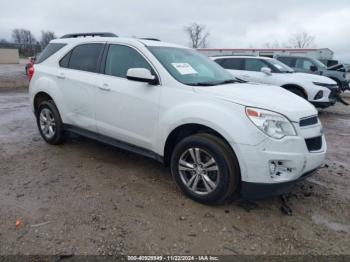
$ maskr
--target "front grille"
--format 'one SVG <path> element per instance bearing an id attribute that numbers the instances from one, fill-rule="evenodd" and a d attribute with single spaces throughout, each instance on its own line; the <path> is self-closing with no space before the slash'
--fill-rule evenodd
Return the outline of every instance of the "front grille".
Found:
<path id="1" fill-rule="evenodd" d="M 322 136 L 318 136 L 320 137 L 308 138 L 310 139 L 305 139 L 306 144 L 309 151 L 317 151 L 321 149 L 322 147 Z"/>
<path id="2" fill-rule="evenodd" d="M 334 99 L 334 100 L 339 96 L 339 92 L 340 92 L 339 88 L 331 88 L 330 91 L 331 91 L 329 95 L 329 99 Z"/>
<path id="3" fill-rule="evenodd" d="M 299 121 L 299 126 L 302 127 L 308 126 L 310 125 L 314 125 L 318 123 L 318 118 L 317 116 L 314 116 L 310 117 L 304 118 Z"/>

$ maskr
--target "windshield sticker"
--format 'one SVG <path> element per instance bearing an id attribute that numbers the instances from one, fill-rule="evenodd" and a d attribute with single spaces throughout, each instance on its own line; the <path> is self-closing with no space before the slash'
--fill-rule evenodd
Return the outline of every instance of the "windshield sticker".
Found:
<path id="1" fill-rule="evenodd" d="M 174 68 L 182 75 L 193 74 L 198 74 L 198 73 L 190 64 L 186 63 L 171 63 Z"/>

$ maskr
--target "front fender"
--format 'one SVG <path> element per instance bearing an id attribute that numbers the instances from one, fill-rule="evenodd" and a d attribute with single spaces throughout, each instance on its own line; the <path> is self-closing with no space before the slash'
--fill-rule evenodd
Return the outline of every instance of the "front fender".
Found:
<path id="1" fill-rule="evenodd" d="M 231 102 L 222 101 L 223 106 L 220 106 L 214 103 L 203 102 L 189 103 L 170 108 L 161 115 L 159 121 L 158 135 L 159 139 L 156 146 L 158 155 L 164 155 L 164 149 L 166 141 L 171 132 L 180 126 L 187 124 L 200 124 L 213 129 L 226 139 L 231 144 L 240 143 L 242 144 L 255 145 L 263 141 L 266 137 L 261 131 L 257 129 L 245 115 L 245 107 Z"/>

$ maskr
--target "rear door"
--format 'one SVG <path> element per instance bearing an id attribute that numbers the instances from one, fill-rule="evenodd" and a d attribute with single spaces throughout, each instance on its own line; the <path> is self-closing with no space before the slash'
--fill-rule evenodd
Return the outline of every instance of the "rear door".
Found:
<path id="1" fill-rule="evenodd" d="M 100 75 L 97 84 L 99 88 L 96 94 L 96 119 L 99 133 L 106 136 L 144 148 L 152 149 L 158 118 L 160 90 L 161 86 L 157 86 L 146 83 L 129 80 L 125 77 L 129 68 L 146 68 L 155 74 L 153 67 L 141 52 L 134 47 L 120 44 L 111 44 L 106 51 L 102 66 L 104 75 Z"/>
<path id="2" fill-rule="evenodd" d="M 86 43 L 77 46 L 61 59 L 60 64 L 60 71 L 58 76 L 59 85 L 62 91 L 64 104 L 70 124 L 91 131 L 96 132 L 95 115 L 95 103 L 96 83 L 99 59 L 100 60 L 105 43 Z"/>

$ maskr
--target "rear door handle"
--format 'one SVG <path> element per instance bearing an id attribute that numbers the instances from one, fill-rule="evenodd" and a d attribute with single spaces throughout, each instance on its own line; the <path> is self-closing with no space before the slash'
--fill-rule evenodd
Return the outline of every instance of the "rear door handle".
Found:
<path id="1" fill-rule="evenodd" d="M 108 84 L 104 84 L 98 88 L 101 90 L 104 91 L 110 91 L 111 90 Z"/>
<path id="2" fill-rule="evenodd" d="M 65 75 L 62 73 L 56 77 L 59 79 L 63 79 L 61 80 L 65 79 Z"/>

